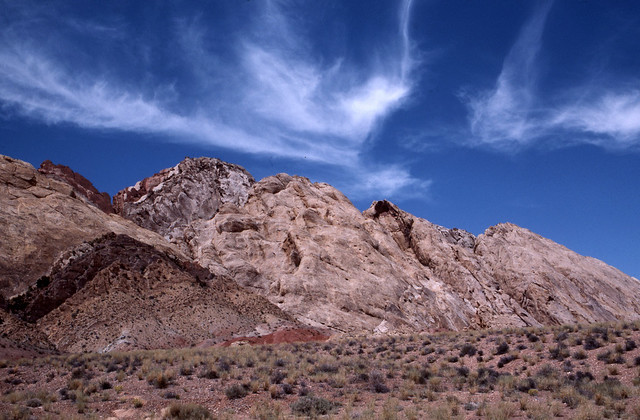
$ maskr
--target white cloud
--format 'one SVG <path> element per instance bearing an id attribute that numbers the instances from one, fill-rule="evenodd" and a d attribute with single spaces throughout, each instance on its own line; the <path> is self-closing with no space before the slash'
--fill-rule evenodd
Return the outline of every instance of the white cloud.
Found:
<path id="1" fill-rule="evenodd" d="M 345 186 L 349 191 L 351 197 L 357 199 L 369 197 L 373 196 L 377 199 L 424 199 L 429 197 L 429 193 L 432 182 L 431 180 L 419 180 L 413 177 L 406 168 L 396 165 L 388 165 L 383 166 L 360 168 L 351 172 L 352 181 Z"/>
<path id="2" fill-rule="evenodd" d="M 541 6 L 523 28 L 517 40 L 511 49 L 503 64 L 502 70 L 493 89 L 475 95 L 469 94 L 461 95 L 468 105 L 470 127 L 473 135 L 473 139 L 476 143 L 492 145 L 498 147 L 510 147 L 514 145 L 527 143 L 540 134 L 534 113 L 536 102 L 535 88 L 536 84 L 536 78 L 535 59 L 539 51 L 545 22 L 552 3 L 548 2 Z"/>
<path id="3" fill-rule="evenodd" d="M 176 43 L 180 48 L 178 55 L 193 76 L 197 98 L 185 97 L 179 89 L 160 83 L 144 88 L 131 88 L 136 84 L 125 84 L 108 71 L 97 73 L 94 69 L 74 68 L 72 63 L 64 63 L 56 52 L 41 47 L 42 36 L 29 25 L 15 25 L 0 30 L 0 102 L 5 110 L 52 124 L 66 123 L 92 129 L 110 129 L 163 135 L 175 142 L 191 142 L 289 158 L 304 158 L 325 164 L 340 165 L 351 171 L 363 171 L 364 165 L 360 156 L 364 144 L 381 121 L 392 112 L 411 94 L 413 60 L 408 29 L 412 0 L 404 0 L 399 11 L 399 41 L 390 40 L 390 45 L 399 44 L 399 50 L 387 66 L 354 64 L 339 56 L 327 64 L 316 58 L 298 23 L 291 19 L 285 2 L 267 1 L 261 15 L 236 44 L 237 61 L 222 60 L 207 46 L 207 32 L 197 19 L 179 21 Z M 110 27 L 94 23 L 62 19 L 71 29 L 83 34 L 96 30 L 101 37 L 113 33 L 122 40 L 123 24 L 114 32 Z M 385 181 L 383 192 L 390 195 L 408 185 L 421 182 L 404 171 L 395 171 L 396 181 Z M 167 99 L 161 100 L 161 92 L 174 92 Z M 72 40 L 61 47 L 74 49 Z"/>
<path id="4" fill-rule="evenodd" d="M 592 142 L 615 147 L 624 147 L 640 145 L 640 89 L 627 92 L 606 92 L 599 95 L 591 95 L 592 100 L 563 106 L 556 110 L 550 121 L 550 125 L 559 127 L 569 130 L 590 134 Z"/>
<path id="5" fill-rule="evenodd" d="M 548 105 L 536 90 L 537 74 L 536 61 L 541 46 L 544 26 L 551 4 L 547 2 L 537 10 L 524 27 L 505 60 L 500 74 L 493 89 L 475 94 L 463 92 L 460 96 L 467 106 L 472 145 L 493 147 L 502 150 L 509 151 L 552 138 L 555 147 L 580 143 L 596 144 L 606 148 L 626 148 L 640 146 L 640 84 L 632 82 L 633 89 L 607 89 L 595 87 L 611 85 L 609 81 L 603 80 L 565 90 L 553 106 Z"/>

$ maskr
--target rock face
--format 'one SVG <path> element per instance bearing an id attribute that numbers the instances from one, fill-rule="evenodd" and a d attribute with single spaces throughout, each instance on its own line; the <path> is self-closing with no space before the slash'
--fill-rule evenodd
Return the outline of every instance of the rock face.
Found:
<path id="1" fill-rule="evenodd" d="M 308 327 L 351 333 L 374 333 L 515 326 L 640 319 L 640 282 L 599 261 L 584 257 L 527 230 L 508 223 L 491 227 L 477 237 L 460 229 L 447 229 L 407 213 L 388 201 L 377 201 L 362 213 L 335 187 L 282 173 L 256 182 L 245 169 L 210 158 L 188 159 L 121 192 L 113 198 L 116 215 L 98 207 L 100 195 L 87 180 L 65 167 L 45 162 L 39 172 L 26 163 L 0 155 L 0 347 L 13 355 L 69 351 L 172 347 L 240 340 L 288 329 L 289 333 Z M 324 336 L 311 330 L 309 337 Z"/>
<path id="2" fill-rule="evenodd" d="M 187 158 L 175 167 L 166 169 L 118 193 L 114 198 L 114 206 L 117 213 L 143 227 L 157 232 L 173 243 L 184 245 L 185 228 L 201 220 L 209 220 L 223 203 L 241 205 L 246 202 L 249 188 L 255 181 L 249 173 L 239 166 L 223 162 L 217 159 L 207 158 Z"/>
<path id="3" fill-rule="evenodd" d="M 48 177 L 37 171 L 28 163 L 0 155 L 0 224 L 2 231 L 0 238 L 0 294 L 7 297 L 23 291 L 46 273 L 60 253 L 67 249 L 110 232 L 126 234 L 140 241 L 174 253 L 179 256 L 180 251 L 166 241 L 158 234 L 139 227 L 133 223 L 113 214 L 107 214 L 78 195 L 71 185 Z"/>
<path id="4" fill-rule="evenodd" d="M 638 319 L 640 312 L 640 282 L 597 259 L 582 256 L 552 241 L 513 224 L 505 223 L 490 228 L 477 238 L 475 254 L 485 263 L 488 272 L 499 284 L 502 290 L 529 312 L 541 323 L 589 323 L 627 319 Z"/>
<path id="5" fill-rule="evenodd" d="M 92 183 L 83 176 L 75 172 L 67 166 L 54 164 L 49 160 L 45 160 L 41 165 L 38 172 L 50 178 L 69 184 L 72 188 L 75 194 L 85 198 L 89 202 L 93 204 L 106 213 L 113 213 L 113 208 L 111 204 L 111 199 L 108 193 L 104 192 L 100 192 L 94 187 Z"/>
<path id="6" fill-rule="evenodd" d="M 229 278 L 215 275 L 194 263 L 135 240 L 127 236 L 110 233 L 93 241 L 84 243 L 62 255 L 49 274 L 23 294 L 12 298 L 8 303 L 9 310 L 23 320 L 37 325 L 57 349 L 64 351 L 101 351 L 193 346 L 207 340 L 213 343 L 227 340 L 237 335 L 249 336 L 272 331 L 281 327 L 296 325 L 292 319 L 262 297 L 245 291 Z"/>
<path id="7" fill-rule="evenodd" d="M 202 218 L 190 211 L 188 217 L 171 221 L 183 234 L 170 237 L 203 266 L 213 268 L 222 264 L 240 285 L 262 294 L 282 309 L 308 325 L 328 327 L 335 331 L 378 332 L 538 325 L 571 322 L 589 322 L 640 318 L 640 282 L 601 262 L 581 256 L 551 241 L 511 224 L 497 225 L 478 237 L 459 229 L 447 229 L 406 213 L 387 201 L 374 202 L 370 208 L 361 213 L 337 190 L 326 184 L 315 184 L 304 178 L 280 174 L 262 180 L 247 188 L 247 199 L 222 201 Z M 160 188 L 155 192 L 153 202 L 163 202 L 161 214 L 180 215 L 182 206 L 175 189 Z M 145 198 L 129 204 L 128 214 L 145 214 L 146 220 L 154 220 L 154 209 Z M 216 185 L 217 173 L 203 168 L 199 178 L 205 185 Z M 189 178 L 174 170 L 168 178 L 173 185 L 189 184 Z M 133 217 L 134 221 L 165 234 L 163 225 L 146 224 Z"/>

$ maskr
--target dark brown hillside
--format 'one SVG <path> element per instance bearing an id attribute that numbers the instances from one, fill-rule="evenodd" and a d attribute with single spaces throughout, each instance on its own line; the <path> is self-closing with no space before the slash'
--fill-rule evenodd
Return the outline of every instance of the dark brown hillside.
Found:
<path id="1" fill-rule="evenodd" d="M 244 291 L 228 278 L 216 276 L 198 265 L 163 252 L 126 236 L 111 233 L 66 252 L 54 265 L 49 275 L 43 278 L 27 292 L 10 300 L 9 309 L 24 320 L 36 324 L 61 351 L 99 351 L 138 348 L 162 348 L 191 346 L 207 340 L 213 343 L 226 340 L 238 335 L 253 335 L 279 327 L 293 324 L 290 318 L 264 298 Z"/>

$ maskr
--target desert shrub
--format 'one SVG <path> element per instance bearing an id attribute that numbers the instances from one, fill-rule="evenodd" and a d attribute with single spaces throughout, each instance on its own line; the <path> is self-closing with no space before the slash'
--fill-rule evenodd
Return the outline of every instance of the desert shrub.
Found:
<path id="1" fill-rule="evenodd" d="M 597 339 L 594 335 L 589 334 L 584 338 L 583 343 L 583 348 L 588 351 L 596 349 L 602 347 L 602 345 Z"/>
<path id="2" fill-rule="evenodd" d="M 464 344 L 460 350 L 459 357 L 469 356 L 473 356 L 477 353 L 477 349 L 474 345 L 470 344 L 466 343 L 468 344 Z"/>
<path id="3" fill-rule="evenodd" d="M 455 363 L 458 362 L 459 358 L 458 356 L 451 356 L 447 358 L 447 361 L 451 363 Z"/>
<path id="4" fill-rule="evenodd" d="M 483 367 L 477 369 L 475 382 L 481 387 L 493 387 L 496 383 L 499 377 L 500 377 L 500 373 L 490 368 L 481 368 Z M 487 390 L 484 390 L 480 392 L 487 392 Z"/>
<path id="5" fill-rule="evenodd" d="M 279 384 L 286 378 L 287 374 L 280 370 L 276 370 L 274 371 L 273 371 L 270 377 L 270 383 L 273 384 Z"/>
<path id="6" fill-rule="evenodd" d="M 552 359 L 561 361 L 568 357 L 569 357 L 570 353 L 567 347 L 567 346 L 562 343 L 558 343 L 557 346 L 550 348 L 549 351 L 551 358 Z"/>
<path id="7" fill-rule="evenodd" d="M 431 373 L 425 369 L 420 369 L 413 367 L 409 370 L 407 378 L 416 384 L 425 384 L 431 375 Z M 368 375 L 364 374 L 366 377 L 365 381 L 369 380 Z"/>
<path id="8" fill-rule="evenodd" d="M 339 405 L 321 397 L 309 396 L 304 396 L 293 402 L 290 406 L 292 410 L 295 414 L 308 416 L 311 417 L 319 415 L 327 415 Z"/>
<path id="9" fill-rule="evenodd" d="M 100 381 L 100 387 L 103 391 L 104 390 L 112 389 L 112 384 L 107 380 L 104 380 Z"/>
<path id="10" fill-rule="evenodd" d="M 615 352 L 610 351 L 606 351 L 597 355 L 597 359 L 606 363 L 607 364 L 623 364 L 626 362 L 625 361 L 624 357 L 620 354 Z"/>
<path id="11" fill-rule="evenodd" d="M 597 395 L 599 393 L 610 398 L 614 400 L 620 400 L 629 398 L 631 394 L 629 389 L 624 385 L 617 379 L 608 378 L 601 383 L 596 384 L 594 389 Z"/>
<path id="12" fill-rule="evenodd" d="M 222 357 L 217 361 L 216 365 L 219 371 L 223 372 L 227 372 L 230 370 L 231 366 L 231 362 L 228 358 L 224 357 Z"/>
<path id="13" fill-rule="evenodd" d="M 498 355 L 506 354 L 509 350 L 509 345 L 505 342 L 503 341 L 498 345 L 496 349 L 495 354 Z"/>
<path id="14" fill-rule="evenodd" d="M 162 420 L 200 420 L 213 419 L 212 415 L 208 409 L 202 406 L 195 404 L 182 404 L 174 403 L 169 406 Z"/>
<path id="15" fill-rule="evenodd" d="M 634 340 L 629 339 L 625 341 L 625 351 L 631 351 L 637 348 L 637 346 Z"/>
<path id="16" fill-rule="evenodd" d="M 470 371 L 468 367 L 464 366 L 460 366 L 462 367 L 456 367 L 456 371 L 459 376 L 464 377 L 468 377 Z"/>
<path id="17" fill-rule="evenodd" d="M 494 420 L 507 420 L 513 418 L 518 410 L 518 408 L 515 404 L 504 401 L 500 402 L 481 407 L 479 410 L 484 417 Z"/>
<path id="18" fill-rule="evenodd" d="M 169 391 L 162 394 L 163 398 L 168 399 L 180 399 L 180 395 L 172 391 Z"/>
<path id="19" fill-rule="evenodd" d="M 225 395 L 226 395 L 228 399 L 237 399 L 244 398 L 247 394 L 247 390 L 240 384 L 237 384 L 237 383 L 230 386 L 225 389 Z"/>
<path id="20" fill-rule="evenodd" d="M 13 406 L 9 408 L 4 412 L 0 413 L 0 420 L 28 420 L 32 418 L 31 412 L 28 408 L 19 406 Z"/>
<path id="21" fill-rule="evenodd" d="M 584 350 L 579 350 L 575 352 L 574 351 L 573 357 L 574 359 L 579 360 L 583 360 L 587 358 L 587 356 Z"/>
<path id="22" fill-rule="evenodd" d="M 279 399 L 283 397 L 284 393 L 282 389 L 279 385 L 271 385 L 269 388 L 269 393 L 271 398 L 274 399 Z"/>
<path id="23" fill-rule="evenodd" d="M 512 361 L 517 359 L 517 356 L 513 355 L 507 355 L 500 358 L 497 364 L 498 368 L 501 368 Z"/>
<path id="24" fill-rule="evenodd" d="M 202 378 L 211 379 L 215 379 L 219 378 L 219 374 L 217 370 L 208 365 L 202 366 L 198 373 L 198 377 Z"/>
<path id="25" fill-rule="evenodd" d="M 155 387 L 159 389 L 163 389 L 168 387 L 172 383 L 174 378 L 172 372 L 168 371 L 151 371 L 147 376 L 147 382 Z"/>
<path id="26" fill-rule="evenodd" d="M 26 400 L 24 404 L 28 407 L 34 408 L 42 406 L 42 402 L 40 399 L 36 398 L 31 398 L 27 400 Z"/>
<path id="27" fill-rule="evenodd" d="M 192 366 L 188 364 L 184 364 L 180 367 L 179 374 L 183 376 L 189 376 L 193 374 L 193 366 Z"/>
<path id="28" fill-rule="evenodd" d="M 529 390 L 533 389 L 537 389 L 537 384 L 534 378 L 528 377 L 530 378 L 523 378 L 519 380 L 516 384 L 516 389 L 521 392 L 529 392 Z"/>
<path id="29" fill-rule="evenodd" d="M 640 356 L 637 356 L 634 360 L 634 365 L 636 366 L 640 366 Z"/>
<path id="30" fill-rule="evenodd" d="M 531 342 L 536 342 L 540 340 L 538 336 L 530 332 L 526 334 L 526 336 L 530 343 Z"/>
<path id="31" fill-rule="evenodd" d="M 570 408 L 573 409 L 577 408 L 581 402 L 582 398 L 576 389 L 572 387 L 563 387 L 559 392 L 558 399 L 559 399 Z"/>
<path id="32" fill-rule="evenodd" d="M 339 371 L 339 367 L 337 365 L 329 363 L 323 363 L 316 367 L 316 372 L 332 373 L 336 373 Z"/>
<path id="33" fill-rule="evenodd" d="M 377 371 L 373 371 L 369 377 L 369 382 L 372 390 L 377 393 L 385 393 L 389 392 L 389 388 L 386 386 L 384 376 L 381 372 Z"/>
<path id="34" fill-rule="evenodd" d="M 537 383 L 540 390 L 551 391 L 555 391 L 559 389 L 562 384 L 562 377 L 559 371 L 553 367 L 549 365 L 544 365 L 537 371 L 536 376 Z"/>

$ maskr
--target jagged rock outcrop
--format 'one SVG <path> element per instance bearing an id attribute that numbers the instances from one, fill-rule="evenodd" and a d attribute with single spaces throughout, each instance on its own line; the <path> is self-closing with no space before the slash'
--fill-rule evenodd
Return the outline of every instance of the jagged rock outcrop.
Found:
<path id="1" fill-rule="evenodd" d="M 115 214 L 106 214 L 92 202 L 90 184 L 62 167 L 45 164 L 40 172 L 27 163 L 0 155 L 0 303 L 2 345 L 14 352 L 102 350 L 183 346 L 269 333 L 283 327 L 296 328 L 303 324 L 349 333 L 478 328 L 640 319 L 640 282 L 599 261 L 585 257 L 513 224 L 496 225 L 477 237 L 460 229 L 447 229 L 407 213 L 388 201 L 377 201 L 362 213 L 335 187 L 282 173 L 256 182 L 244 169 L 210 158 L 188 159 L 115 195 Z M 22 328 L 33 327 L 32 334 L 19 334 Z"/>
<path id="2" fill-rule="evenodd" d="M 67 166 L 54 164 L 49 160 L 45 160 L 41 165 L 38 172 L 50 178 L 69 184 L 72 188 L 74 193 L 79 196 L 85 198 L 88 202 L 93 204 L 106 213 L 114 213 L 109 194 L 105 192 L 99 192 L 88 179 L 77 173 Z"/>
<path id="3" fill-rule="evenodd" d="M 237 336 L 249 336 L 273 331 L 279 328 L 296 325 L 291 318 L 263 297 L 244 290 L 229 278 L 215 275 L 194 263 L 135 240 L 127 236 L 110 233 L 64 253 L 47 276 L 23 294 L 12 298 L 8 303 L 9 310 L 25 321 L 35 323 L 57 349 L 64 351 L 102 351 L 194 346 L 207 340 L 212 343 L 224 341 Z"/>
<path id="4" fill-rule="evenodd" d="M 246 199 L 220 204 L 214 213 L 199 219 L 191 212 L 189 218 L 171 222 L 182 227 L 183 237 L 171 236 L 176 243 L 180 242 L 201 265 L 214 268 L 221 263 L 240 285 L 262 294 L 281 308 L 309 325 L 329 327 L 336 331 L 390 331 L 518 326 L 640 318 L 640 282 L 599 261 L 584 257 L 524 229 L 509 224 L 494 226 L 478 237 L 458 229 L 447 229 L 406 213 L 387 201 L 374 202 L 370 208 L 361 213 L 337 190 L 326 184 L 315 184 L 304 178 L 280 174 L 253 184 Z M 177 186 L 172 194 L 167 188 L 156 191 L 153 200 L 164 202 L 163 212 L 178 214 Z M 170 177 L 173 185 L 181 185 L 183 176 L 174 172 Z M 154 219 L 153 207 L 142 206 L 140 212 L 148 212 L 147 220 Z M 205 172 L 199 178 L 216 178 L 215 172 Z M 215 185 L 215 180 L 207 179 L 207 185 Z"/>
<path id="5" fill-rule="evenodd" d="M 110 232 L 126 234 L 140 241 L 181 256 L 181 252 L 156 233 L 140 227 L 114 214 L 107 214 L 76 194 L 73 187 L 68 184 L 48 177 L 37 171 L 28 163 L 0 155 L 0 224 L 2 231 L 0 238 L 0 294 L 6 297 L 22 292 L 47 272 L 60 253 L 67 249 Z"/>
<path id="6" fill-rule="evenodd" d="M 190 235 L 198 221 L 211 219 L 223 203 L 242 205 L 246 201 L 249 189 L 255 181 L 251 175 L 242 167 L 211 158 L 187 158 L 174 167 L 166 169 L 114 195 L 114 207 L 117 213 L 143 227 L 159 233 L 168 240 L 181 246 L 185 244 L 185 228 L 190 227 Z M 191 252 L 189 248 L 182 248 L 186 252 Z"/>
<path id="7" fill-rule="evenodd" d="M 509 223 L 492 226 L 477 238 L 475 254 L 485 264 L 486 270 L 499 284 L 502 290 L 511 297 L 543 324 L 558 323 L 589 323 L 640 318 L 640 282 L 597 259 L 582 256 L 552 241 L 525 229 Z"/>

